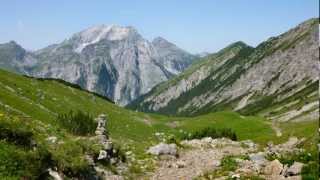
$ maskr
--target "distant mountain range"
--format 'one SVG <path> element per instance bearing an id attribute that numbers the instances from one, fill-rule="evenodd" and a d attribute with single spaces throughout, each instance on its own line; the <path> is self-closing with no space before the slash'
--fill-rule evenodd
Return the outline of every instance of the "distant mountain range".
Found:
<path id="1" fill-rule="evenodd" d="M 128 107 L 141 111 L 180 115 L 196 115 L 221 110 L 229 110 L 238 111 L 245 115 L 256 114 L 260 114 L 271 119 L 276 119 L 282 121 L 312 119 L 317 119 L 319 112 L 319 99 L 318 95 L 319 81 L 319 19 L 311 19 L 284 33 L 279 36 L 270 38 L 266 41 L 261 43 L 255 48 L 249 46 L 242 42 L 236 42 L 218 52 L 205 57 L 204 59 L 198 61 L 188 68 L 182 73 L 170 80 L 162 83 L 157 86 L 151 91 L 130 104 Z"/>
<path id="2" fill-rule="evenodd" d="M 61 43 L 52 45 L 34 52 L 29 52 L 13 41 L 5 44 L 0 44 L 0 67 L 12 71 L 37 77 L 56 78 L 62 79 L 72 83 L 75 83 L 88 90 L 93 91 L 108 97 L 121 105 L 127 104 L 141 95 L 150 91 L 153 87 L 161 82 L 165 81 L 178 74 L 191 64 L 197 57 L 181 49 L 175 45 L 160 37 L 155 39 L 151 42 L 145 39 L 132 27 L 124 27 L 113 25 L 98 25 L 75 34 Z"/>

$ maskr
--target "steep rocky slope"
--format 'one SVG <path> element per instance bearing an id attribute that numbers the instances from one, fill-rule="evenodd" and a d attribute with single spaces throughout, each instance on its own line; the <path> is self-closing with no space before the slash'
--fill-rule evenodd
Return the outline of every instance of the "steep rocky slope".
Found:
<path id="1" fill-rule="evenodd" d="M 81 32 L 75 34 L 70 38 L 59 44 L 55 44 L 32 53 L 25 50 L 19 46 L 11 47 L 13 43 L 0 45 L 0 56 L 4 56 L 0 61 L 3 64 L 9 64 L 1 67 L 18 72 L 38 77 L 46 77 L 63 79 L 69 82 L 75 83 L 88 90 L 93 91 L 110 98 L 119 104 L 124 105 L 130 102 L 142 94 L 146 93 L 157 84 L 168 79 L 184 70 L 195 58 L 195 57 L 163 39 L 160 42 L 156 40 L 152 43 L 143 38 L 134 28 L 130 27 L 99 25 L 87 29 Z M 12 54 L 10 58 L 6 53 Z M 5 50 L 10 49 L 10 53 Z M 8 48 L 1 48 L 3 46 Z"/>
<path id="2" fill-rule="evenodd" d="M 226 109 L 230 109 L 238 111 L 244 114 L 255 114 L 260 113 L 271 118 L 276 118 L 285 121 L 292 119 L 316 119 L 318 112 L 318 84 L 319 76 L 318 19 L 311 19 L 303 23 L 283 34 L 279 36 L 271 38 L 254 48 L 249 47 L 241 42 L 237 42 L 222 50 L 206 58 L 189 68 L 183 73 L 169 81 L 161 84 L 154 88 L 151 92 L 132 103 L 129 107 L 143 111 L 185 115 L 194 115 L 207 112 Z"/>
<path id="3" fill-rule="evenodd" d="M 175 45 L 160 37 L 156 37 L 152 42 L 152 46 L 153 45 L 158 55 L 157 62 L 161 64 L 168 71 L 172 74 L 176 75 L 183 71 L 185 69 L 192 63 L 195 58 L 196 57 L 192 55 L 181 49 Z"/>

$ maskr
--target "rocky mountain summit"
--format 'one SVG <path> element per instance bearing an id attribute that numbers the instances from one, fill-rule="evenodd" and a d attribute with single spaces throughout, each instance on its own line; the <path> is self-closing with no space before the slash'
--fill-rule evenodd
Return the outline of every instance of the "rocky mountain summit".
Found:
<path id="1" fill-rule="evenodd" d="M 151 43 L 145 39 L 132 27 L 125 27 L 114 25 L 97 25 L 75 34 L 70 38 L 59 44 L 55 44 L 34 52 L 28 52 L 18 45 L 14 43 L 4 44 L 0 45 L 0 59 L 1 67 L 6 69 L 13 70 L 20 73 L 38 77 L 49 78 L 56 78 L 80 85 L 83 88 L 100 94 L 108 97 L 121 105 L 127 104 L 141 95 L 146 93 L 159 83 L 165 81 L 184 70 L 196 57 L 163 39 L 158 38 Z"/>
<path id="2" fill-rule="evenodd" d="M 253 48 L 241 42 L 237 42 L 199 61 L 178 76 L 168 81 L 157 86 L 151 91 L 128 106 L 134 109 L 149 112 L 158 112 L 168 114 L 195 115 L 214 111 L 230 109 L 241 112 L 243 114 L 261 114 L 272 119 L 276 119 L 280 121 L 313 119 L 317 119 L 318 115 L 318 92 L 319 70 L 319 36 L 318 19 L 311 19 L 302 23 L 296 27 L 279 36 L 270 38 L 266 41 Z"/>
<path id="3" fill-rule="evenodd" d="M 181 49 L 175 45 L 169 42 L 161 37 L 156 37 L 152 42 L 152 44 L 156 50 L 157 53 L 159 58 L 157 58 L 157 62 L 163 65 L 165 69 L 171 73 L 172 74 L 176 75 L 178 74 L 188 67 L 193 61 L 195 57 L 195 56 L 192 55 Z"/>

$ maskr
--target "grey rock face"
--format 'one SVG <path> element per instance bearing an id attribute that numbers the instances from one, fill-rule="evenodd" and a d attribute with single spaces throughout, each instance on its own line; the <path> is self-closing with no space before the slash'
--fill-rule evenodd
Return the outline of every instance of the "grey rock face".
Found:
<path id="1" fill-rule="evenodd" d="M 193 61 L 196 57 L 192 55 L 181 49 L 175 45 L 160 37 L 156 37 L 152 42 L 152 46 L 153 45 L 159 57 L 155 60 L 160 64 L 170 73 L 174 75 L 178 74 L 188 67 Z"/>
<path id="2" fill-rule="evenodd" d="M 124 105 L 128 103 L 151 90 L 154 86 L 180 72 L 192 61 L 193 56 L 170 43 L 166 41 L 171 46 L 155 46 L 140 35 L 134 28 L 130 27 L 99 25 L 87 29 L 81 32 L 75 34 L 70 38 L 59 44 L 55 44 L 32 53 L 26 51 L 17 44 L 15 50 L 10 57 L 0 58 L 1 67 L 11 70 L 12 68 L 21 73 L 38 77 L 57 78 L 80 85 L 83 88 L 100 94 L 108 97 L 120 105 Z M 12 62 L 8 63 L 3 59 L 13 59 Z M 0 56 L 5 56 L 6 54 L 2 53 L 0 45 Z M 2 64 L 11 64 L 9 68 Z M 2 52 L 8 52 L 5 48 Z"/>

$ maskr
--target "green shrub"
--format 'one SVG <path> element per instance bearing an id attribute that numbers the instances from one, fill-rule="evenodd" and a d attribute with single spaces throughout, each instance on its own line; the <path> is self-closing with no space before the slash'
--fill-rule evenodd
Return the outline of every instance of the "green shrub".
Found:
<path id="1" fill-rule="evenodd" d="M 189 139 L 187 140 L 194 139 L 200 139 L 205 137 L 220 138 L 224 137 L 229 138 L 232 140 L 237 140 L 237 138 L 236 133 L 232 130 L 228 128 L 217 129 L 213 127 L 208 127 L 201 130 L 197 131 L 196 131 L 192 133 L 187 134 L 183 134 L 181 135 L 181 139 Z"/>
<path id="2" fill-rule="evenodd" d="M 9 144 L 4 141 L 0 141 L 0 179 L 35 179 L 50 166 L 51 161 L 51 157 L 49 153 L 44 149 L 42 147 L 38 147 L 36 151 L 23 149 L 18 147 L 14 145 Z"/>
<path id="3" fill-rule="evenodd" d="M 302 179 L 307 180 L 315 180 L 319 179 L 319 166 L 318 162 L 311 162 L 303 166 L 301 174 L 302 175 Z"/>
<path id="4" fill-rule="evenodd" d="M 71 133 L 75 134 L 76 135 L 93 135 L 96 128 L 96 124 L 94 121 L 94 120 L 90 114 L 82 112 L 83 111 L 78 110 L 77 112 L 71 111 L 70 112 L 66 114 L 59 114 L 57 120 L 61 127 L 66 129 Z"/>
<path id="5" fill-rule="evenodd" d="M 221 161 L 221 167 L 223 171 L 234 171 L 236 170 L 238 165 L 234 158 L 235 157 L 229 156 L 225 156 Z"/>
<path id="6" fill-rule="evenodd" d="M 32 139 L 33 133 L 24 129 L 20 128 L 13 128 L 9 125 L 11 124 L 6 124 L 5 122 L 1 122 L 0 125 L 0 140 L 4 140 L 15 145 L 21 146 L 22 147 L 31 148 L 32 144 Z"/>

